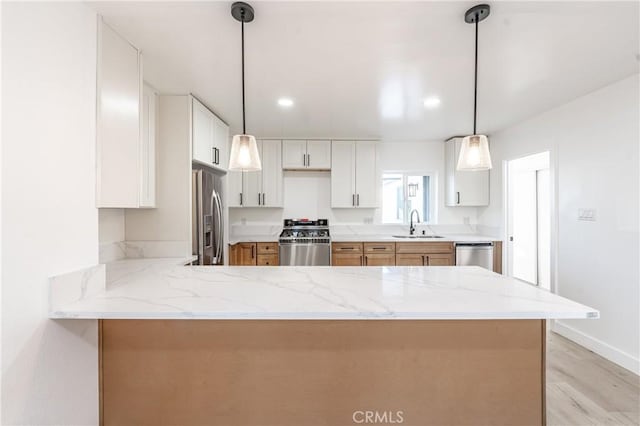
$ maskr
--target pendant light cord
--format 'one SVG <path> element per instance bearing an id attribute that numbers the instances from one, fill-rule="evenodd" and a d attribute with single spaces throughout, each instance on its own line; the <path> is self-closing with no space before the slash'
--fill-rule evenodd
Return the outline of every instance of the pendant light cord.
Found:
<path id="1" fill-rule="evenodd" d="M 246 122 L 245 109 L 245 70 L 244 47 L 244 11 L 242 15 L 241 26 L 241 41 L 242 49 L 241 47 L 242 53 L 241 59 L 242 67 L 242 108 L 243 130 L 243 134 L 246 134 L 246 127 L 245 120 Z"/>
<path id="2" fill-rule="evenodd" d="M 474 76 L 475 74 L 474 81 L 474 111 L 473 130 L 473 134 L 476 135 L 476 129 L 477 107 L 477 92 L 478 70 L 478 26 L 479 16 L 476 12 L 475 19 L 475 71 Z"/>

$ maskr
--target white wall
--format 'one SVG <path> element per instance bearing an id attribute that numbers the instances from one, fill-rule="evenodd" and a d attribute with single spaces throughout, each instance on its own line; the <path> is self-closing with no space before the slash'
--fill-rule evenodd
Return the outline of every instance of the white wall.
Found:
<path id="1" fill-rule="evenodd" d="M 281 223 L 282 219 L 295 217 L 320 218 L 328 218 L 331 224 L 348 224 L 381 223 L 381 209 L 330 209 L 330 172 L 300 172 L 286 171 L 284 179 L 284 209 L 272 209 L 250 208 L 230 209 L 230 223 L 238 223 L 244 219 L 249 222 Z M 405 171 L 435 173 L 437 177 L 437 224 L 463 224 L 466 217 L 472 225 L 477 222 L 477 207 L 445 207 L 444 202 L 444 141 L 426 141 L 424 142 L 380 142 L 379 147 L 379 162 L 381 171 Z"/>
<path id="2" fill-rule="evenodd" d="M 82 3 L 2 3 L 2 197 L 2 420 L 3 425 L 98 424 L 97 321 L 53 321 L 48 319 L 48 277 L 96 264 L 98 260 L 98 214 L 95 204 L 95 104 L 96 15 Z"/>
<path id="3" fill-rule="evenodd" d="M 125 209 L 99 209 L 99 241 L 100 245 L 111 243 L 125 241 Z"/>
<path id="4" fill-rule="evenodd" d="M 498 234 L 503 235 L 504 213 L 503 187 L 504 161 L 547 150 L 551 153 L 552 209 L 554 220 L 552 226 L 552 287 L 560 295 L 597 308 L 601 313 L 600 320 L 558 321 L 554 329 L 612 360 L 638 373 L 640 352 L 640 276 L 638 268 L 639 252 L 639 158 L 640 82 L 637 74 L 493 135 L 491 139 L 494 168 L 491 173 L 491 207 L 479 209 L 479 220 L 482 225 L 499 230 Z M 577 221 L 579 208 L 596 209 L 596 222 Z"/>

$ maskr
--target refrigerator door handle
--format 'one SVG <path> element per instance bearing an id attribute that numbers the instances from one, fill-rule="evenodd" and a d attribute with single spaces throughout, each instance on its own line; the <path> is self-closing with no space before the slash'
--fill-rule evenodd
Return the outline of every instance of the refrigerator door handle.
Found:
<path id="1" fill-rule="evenodd" d="M 216 254 L 217 264 L 223 264 L 223 246 L 224 238 L 223 234 L 224 230 L 224 221 L 223 216 L 222 205 L 220 197 L 218 193 L 214 191 L 214 197 L 216 204 L 215 204 L 217 212 L 217 235 Z"/>
<path id="2" fill-rule="evenodd" d="M 203 265 L 204 259 L 204 232 L 205 234 L 204 225 L 203 200 L 203 174 L 202 170 L 198 170 L 196 179 L 197 185 L 197 200 L 198 222 L 198 263 Z"/>

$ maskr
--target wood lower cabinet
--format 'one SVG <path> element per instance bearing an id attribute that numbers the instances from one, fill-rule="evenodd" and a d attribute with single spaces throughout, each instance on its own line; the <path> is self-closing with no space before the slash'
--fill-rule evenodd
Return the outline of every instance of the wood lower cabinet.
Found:
<path id="1" fill-rule="evenodd" d="M 396 266 L 396 257 L 395 253 L 389 253 L 385 254 L 364 254 L 364 266 Z"/>
<path id="2" fill-rule="evenodd" d="M 360 253 L 332 253 L 332 266 L 363 266 L 363 255 Z"/>
<path id="3" fill-rule="evenodd" d="M 405 243 L 397 243 L 396 248 L 396 266 L 451 266 L 455 265 L 454 247 L 452 242 L 407 242 Z"/>
<path id="4" fill-rule="evenodd" d="M 279 247 L 277 242 L 253 243 L 242 242 L 230 246 L 229 255 L 229 264 L 233 266 L 279 266 Z"/>
<path id="5" fill-rule="evenodd" d="M 418 254 L 396 254 L 396 266 L 424 266 L 424 255 Z"/>

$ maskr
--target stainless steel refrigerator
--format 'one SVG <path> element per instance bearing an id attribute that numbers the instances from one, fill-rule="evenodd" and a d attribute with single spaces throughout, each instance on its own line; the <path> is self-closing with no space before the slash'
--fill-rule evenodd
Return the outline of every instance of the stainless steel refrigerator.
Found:
<path id="1" fill-rule="evenodd" d="M 221 176 L 205 168 L 193 168 L 192 173 L 192 227 L 193 236 L 192 240 L 193 254 L 198 256 L 197 265 L 224 265 L 224 221 L 222 199 L 222 181 Z"/>

